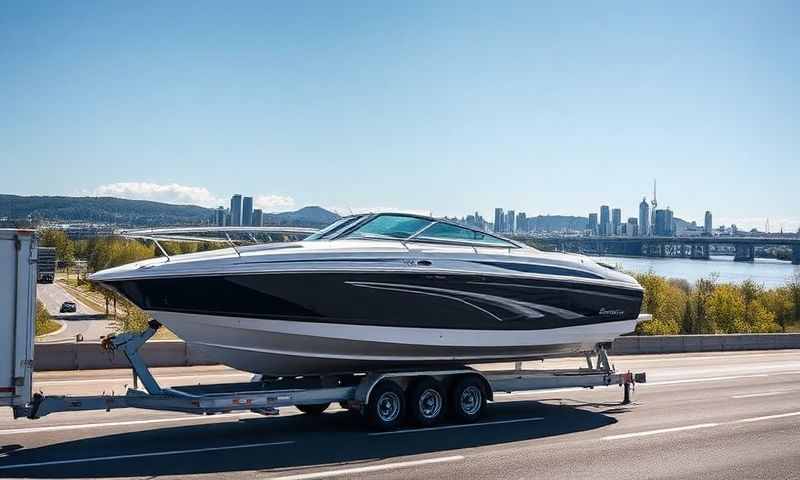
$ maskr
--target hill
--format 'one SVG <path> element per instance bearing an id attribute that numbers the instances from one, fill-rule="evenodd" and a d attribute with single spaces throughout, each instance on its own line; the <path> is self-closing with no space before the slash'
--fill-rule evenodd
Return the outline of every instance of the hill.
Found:
<path id="1" fill-rule="evenodd" d="M 35 221 L 111 223 L 123 226 L 139 227 L 208 224 L 214 217 L 214 210 L 194 205 L 177 205 L 151 201 L 123 199 L 114 197 L 21 196 L 13 195 L 0 195 L 0 218 L 6 217 L 11 220 L 23 220 L 29 218 Z M 273 225 L 302 226 L 316 227 L 326 225 L 339 218 L 336 214 L 319 207 L 313 206 L 302 208 L 296 211 L 265 214 L 265 223 Z"/>

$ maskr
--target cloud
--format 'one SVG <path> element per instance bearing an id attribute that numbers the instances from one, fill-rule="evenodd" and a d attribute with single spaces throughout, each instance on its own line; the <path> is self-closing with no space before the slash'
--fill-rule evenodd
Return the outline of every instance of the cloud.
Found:
<path id="1" fill-rule="evenodd" d="M 254 208 L 259 208 L 266 212 L 285 211 L 294 207 L 295 203 L 294 199 L 288 196 L 272 195 L 258 195 L 254 197 Z"/>
<path id="2" fill-rule="evenodd" d="M 162 184 L 147 182 L 119 182 L 99 186 L 90 191 L 82 193 L 94 196 L 109 196 L 121 198 L 140 200 L 148 200 L 174 204 L 189 204 L 212 208 L 219 206 L 229 207 L 230 202 L 229 197 L 218 196 L 204 187 L 182 185 L 174 183 L 168 184 Z M 293 197 L 267 194 L 254 195 L 254 206 L 268 212 L 275 211 L 283 211 L 293 208 L 295 204 Z"/>
<path id="3" fill-rule="evenodd" d="M 211 207 L 225 204 L 225 200 L 212 194 L 207 188 L 182 185 L 178 184 L 161 184 L 145 182 L 119 182 L 98 186 L 90 194 L 97 196 L 110 196 L 130 199 L 149 200 L 177 204 L 191 204 Z"/>

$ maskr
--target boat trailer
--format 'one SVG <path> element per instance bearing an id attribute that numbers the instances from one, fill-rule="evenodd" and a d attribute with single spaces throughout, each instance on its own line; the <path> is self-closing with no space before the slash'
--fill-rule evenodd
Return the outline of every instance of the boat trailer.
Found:
<path id="1" fill-rule="evenodd" d="M 46 396 L 40 393 L 33 394 L 30 404 L 13 407 L 14 417 L 34 419 L 58 412 L 135 408 L 211 415 L 236 411 L 250 411 L 265 415 L 277 415 L 279 407 L 294 406 L 307 413 L 321 413 L 331 402 L 339 402 L 343 407 L 360 412 L 379 428 L 394 428 L 401 421 L 375 405 L 391 406 L 391 401 L 399 402 L 397 408 L 401 410 L 407 392 L 420 391 L 419 384 L 433 385 L 426 393 L 450 391 L 449 395 L 439 395 L 439 410 L 443 409 L 446 396 L 458 396 L 462 415 L 455 415 L 468 422 L 480 415 L 487 400 L 493 400 L 494 392 L 516 392 L 560 388 L 588 388 L 617 385 L 624 388 L 623 404 L 630 404 L 634 384 L 646 382 L 646 374 L 616 373 L 603 347 L 599 346 L 595 352 L 586 352 L 587 368 L 550 370 L 524 370 L 518 361 L 513 370 L 483 371 L 460 365 L 449 368 L 429 368 L 390 370 L 323 377 L 263 378 L 257 375 L 251 382 L 188 386 L 164 388 L 159 385 L 139 353 L 141 346 L 157 332 L 161 325 L 152 319 L 144 332 L 131 332 L 109 337 L 103 341 L 102 347 L 110 352 L 122 352 L 129 361 L 133 372 L 133 386 L 123 395 L 71 396 Z M 408 407 L 412 408 L 415 402 L 409 401 Z M 145 391 L 138 389 L 140 381 Z M 596 365 L 592 362 L 596 353 Z"/>

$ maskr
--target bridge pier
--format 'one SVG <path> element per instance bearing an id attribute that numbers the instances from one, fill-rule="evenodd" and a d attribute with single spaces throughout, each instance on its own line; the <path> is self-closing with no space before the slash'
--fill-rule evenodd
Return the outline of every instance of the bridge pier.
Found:
<path id="1" fill-rule="evenodd" d="M 755 246 L 752 244 L 735 244 L 735 252 L 734 261 L 745 262 L 753 262 L 755 255 Z"/>
<path id="2" fill-rule="evenodd" d="M 792 264 L 795 265 L 800 265 L 800 245 L 794 245 L 792 248 Z"/>
<path id="3" fill-rule="evenodd" d="M 709 250 L 709 246 L 705 244 L 691 244 L 691 251 L 690 258 L 695 259 L 707 260 L 710 259 Z"/>

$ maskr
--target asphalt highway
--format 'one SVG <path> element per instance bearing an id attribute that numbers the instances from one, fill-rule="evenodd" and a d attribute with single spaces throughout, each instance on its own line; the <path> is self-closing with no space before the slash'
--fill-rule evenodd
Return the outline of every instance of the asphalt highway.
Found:
<path id="1" fill-rule="evenodd" d="M 55 320 L 65 325 L 64 329 L 42 337 L 37 338 L 37 342 L 49 343 L 54 342 L 75 341 L 76 335 L 81 334 L 86 341 L 95 340 L 112 332 L 108 321 L 102 313 L 96 311 L 73 297 L 60 285 L 56 282 L 51 284 L 37 284 L 37 297 Z M 60 313 L 61 304 L 68 301 L 76 302 L 76 313 Z"/>
<path id="2" fill-rule="evenodd" d="M 61 478 L 111 477 L 116 478 L 253 478 L 257 479 L 376 478 L 464 479 L 479 478 L 592 478 L 637 479 L 658 478 L 749 479 L 800 478 L 800 351 L 771 351 L 611 357 L 618 370 L 647 371 L 649 383 L 636 386 L 633 405 L 621 406 L 621 388 L 569 389 L 497 395 L 480 423 L 472 425 L 445 425 L 431 429 L 376 433 L 364 427 L 353 413 L 332 407 L 320 417 L 305 416 L 293 408 L 283 409 L 279 417 L 263 417 L 250 413 L 204 416 L 127 409 L 104 412 L 59 413 L 37 420 L 11 420 L 10 411 L 0 411 L 0 477 Z M 130 381 L 128 370 L 37 373 L 35 386 L 48 394 L 84 395 L 123 390 Z M 195 367 L 178 369 L 153 369 L 163 386 L 247 380 L 248 375 L 221 367 Z M 544 363 L 547 368 L 580 367 L 579 358 Z"/>

